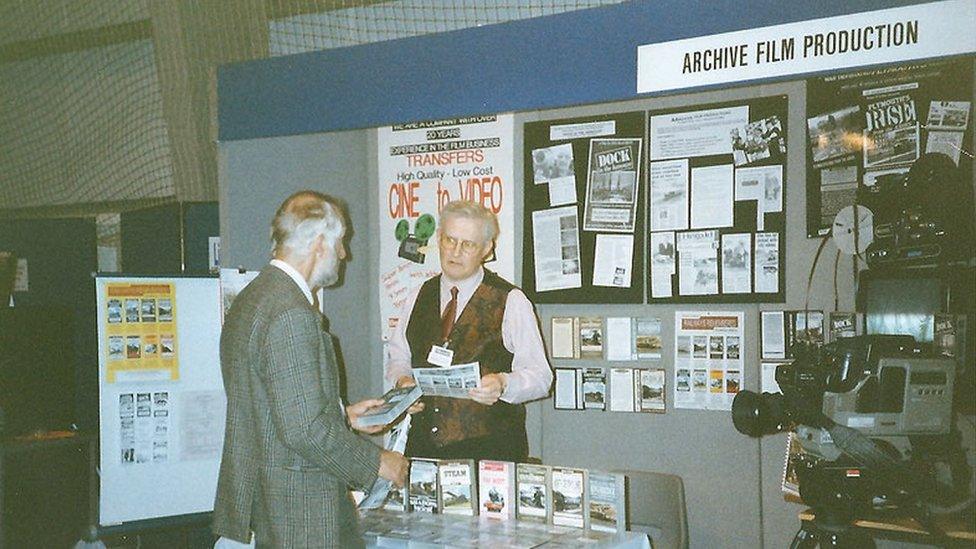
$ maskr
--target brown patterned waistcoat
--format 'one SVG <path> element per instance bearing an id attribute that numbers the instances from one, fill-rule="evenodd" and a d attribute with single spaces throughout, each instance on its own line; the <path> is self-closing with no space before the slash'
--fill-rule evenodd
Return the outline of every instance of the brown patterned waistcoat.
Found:
<path id="1" fill-rule="evenodd" d="M 453 365 L 479 361 L 482 376 L 491 373 L 510 372 L 513 356 L 504 346 L 502 336 L 502 323 L 508 293 L 515 287 L 489 271 L 485 270 L 484 278 L 458 318 L 450 334 L 448 347 L 454 351 Z M 425 430 L 433 444 L 439 447 L 471 438 L 496 436 L 503 437 L 512 444 L 525 444 L 525 406 L 509 404 L 500 400 L 490 407 L 468 400 L 443 397 L 424 397 L 426 404 L 424 412 L 415 416 L 411 431 Z M 432 345 L 441 345 L 440 298 L 440 275 L 426 281 L 420 291 L 406 330 L 406 338 L 411 352 L 413 368 L 437 367 L 427 363 L 426 359 Z"/>

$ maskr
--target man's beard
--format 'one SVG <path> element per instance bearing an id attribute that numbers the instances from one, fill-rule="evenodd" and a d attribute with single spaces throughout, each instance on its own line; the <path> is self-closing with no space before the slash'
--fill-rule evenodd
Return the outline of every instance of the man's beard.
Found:
<path id="1" fill-rule="evenodd" d="M 327 258 L 322 261 L 317 262 L 312 273 L 312 287 L 327 287 L 331 286 L 337 282 L 339 278 L 339 262 L 336 254 L 329 254 Z"/>

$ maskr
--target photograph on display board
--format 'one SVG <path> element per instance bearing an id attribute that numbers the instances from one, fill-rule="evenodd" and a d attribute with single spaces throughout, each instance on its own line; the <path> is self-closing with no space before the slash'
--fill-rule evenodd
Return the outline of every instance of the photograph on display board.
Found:
<path id="1" fill-rule="evenodd" d="M 902 185 L 911 167 L 922 158 L 937 153 L 944 156 L 945 165 L 954 166 L 960 178 L 970 180 L 973 172 L 972 149 L 973 137 L 972 108 L 973 55 L 941 60 L 916 62 L 853 71 L 808 79 L 806 113 L 807 141 L 807 236 L 812 237 L 827 235 L 839 211 L 856 202 L 869 208 L 884 209 L 887 192 Z M 875 226 L 884 221 L 884 212 L 875 212 Z"/>
<path id="2" fill-rule="evenodd" d="M 697 105 L 648 113 L 648 229 L 647 236 L 649 303 L 782 302 L 785 298 L 785 278 L 783 269 L 786 215 L 784 199 L 787 149 L 787 97 L 777 96 L 716 105 Z M 824 152 L 824 156 L 838 153 Z"/>
<path id="3" fill-rule="evenodd" d="M 646 154 L 644 112 L 627 112 L 594 117 L 550 120 L 526 123 L 523 128 L 524 207 L 522 280 L 525 293 L 534 303 L 642 303 L 644 298 L 645 270 L 644 266 L 645 202 L 644 198 Z"/>

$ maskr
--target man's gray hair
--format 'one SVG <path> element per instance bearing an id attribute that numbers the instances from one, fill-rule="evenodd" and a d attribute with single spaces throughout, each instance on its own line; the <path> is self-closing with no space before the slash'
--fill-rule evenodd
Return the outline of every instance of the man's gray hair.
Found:
<path id="1" fill-rule="evenodd" d="M 286 199 L 277 210 L 271 225 L 271 238 L 273 245 L 272 252 L 276 257 L 287 250 L 291 254 L 301 258 L 307 257 L 312 244 L 319 235 L 323 235 L 329 243 L 334 244 L 342 235 L 343 227 L 342 208 L 336 199 L 317 191 L 306 190 L 295 193 Z"/>
<path id="2" fill-rule="evenodd" d="M 439 226 L 443 227 L 447 219 L 451 217 L 458 217 L 481 221 L 484 233 L 484 242 L 495 241 L 499 233 L 499 227 L 497 216 L 490 210 L 478 202 L 458 200 L 447 204 L 440 212 Z"/>

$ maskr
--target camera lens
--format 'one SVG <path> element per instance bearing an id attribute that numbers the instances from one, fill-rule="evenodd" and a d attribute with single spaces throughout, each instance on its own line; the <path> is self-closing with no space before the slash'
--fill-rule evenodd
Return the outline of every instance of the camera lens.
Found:
<path id="1" fill-rule="evenodd" d="M 741 433 L 749 436 L 756 437 L 781 431 L 786 420 L 782 394 L 765 393 L 759 394 L 752 391 L 745 390 L 739 392 L 734 399 L 732 405 L 732 417 L 735 428 Z"/>

